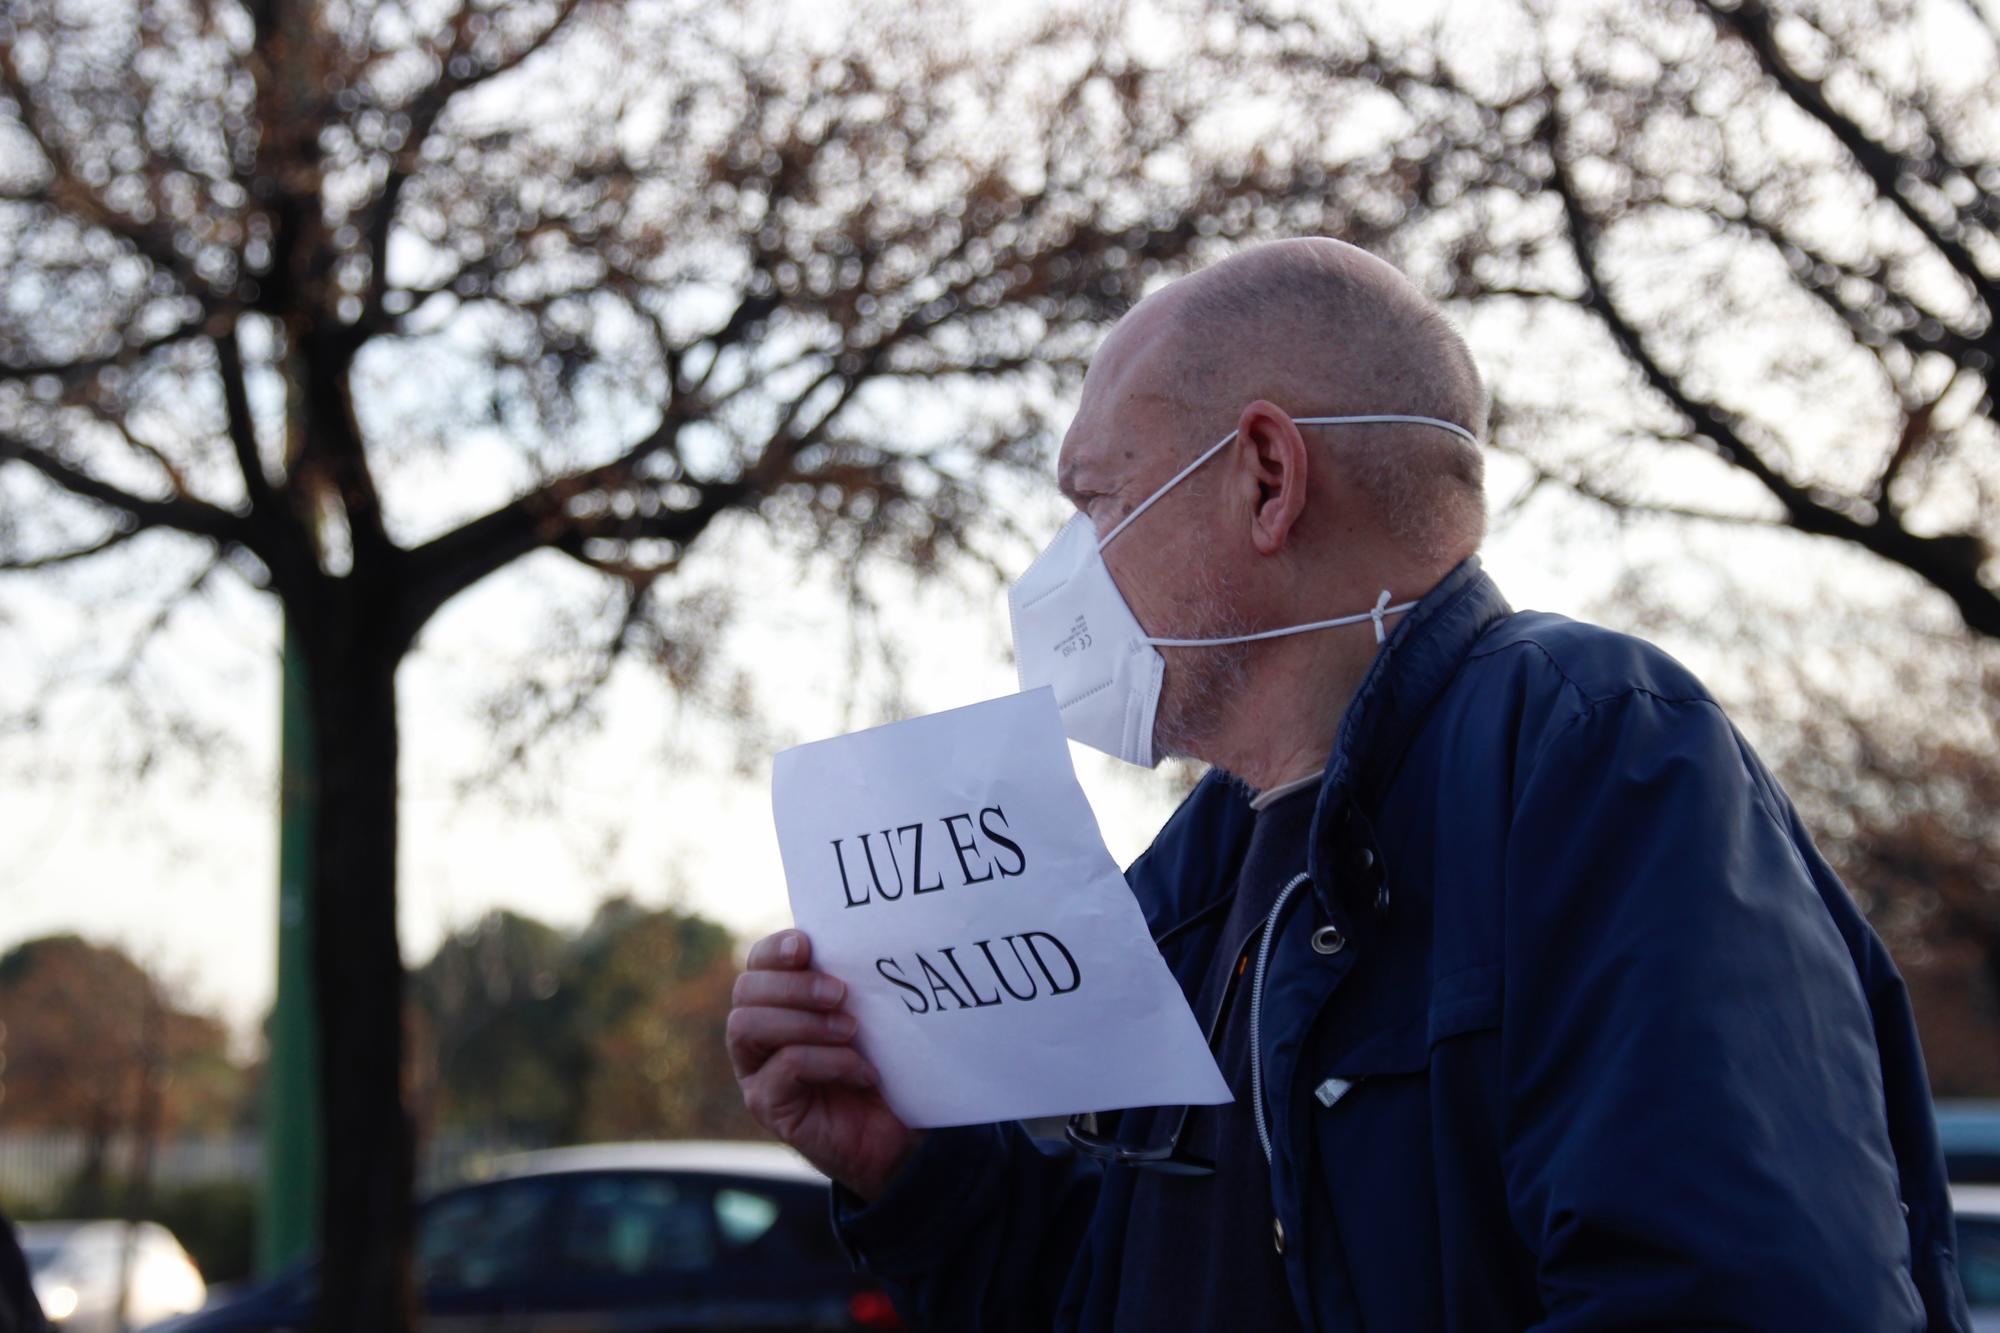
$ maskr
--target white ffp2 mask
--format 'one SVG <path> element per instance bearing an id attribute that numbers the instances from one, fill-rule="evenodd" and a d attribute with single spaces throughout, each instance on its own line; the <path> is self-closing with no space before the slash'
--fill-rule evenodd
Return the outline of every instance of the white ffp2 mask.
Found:
<path id="1" fill-rule="evenodd" d="M 1369 612 L 1237 636 L 1207 639 L 1179 639 L 1148 636 L 1119 591 L 1100 553 L 1133 521 L 1237 437 L 1234 430 L 1196 458 L 1129 513 L 1100 541 L 1087 515 L 1074 516 L 1008 592 L 1020 688 L 1052 687 L 1069 738 L 1148 769 L 1158 763 L 1152 742 L 1165 666 L 1159 647 L 1223 646 L 1372 621 L 1378 644 L 1386 640 L 1383 617 L 1412 609 L 1414 602 L 1392 606 L 1386 589 Z M 1293 419 L 1297 425 L 1400 423 L 1428 425 L 1454 433 L 1476 445 L 1476 438 L 1466 428 L 1438 418 L 1393 414 Z"/>

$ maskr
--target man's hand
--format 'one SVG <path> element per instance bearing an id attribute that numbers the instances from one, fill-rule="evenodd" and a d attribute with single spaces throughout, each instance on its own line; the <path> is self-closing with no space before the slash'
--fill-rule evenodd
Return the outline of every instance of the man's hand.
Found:
<path id="1" fill-rule="evenodd" d="M 896 1117 L 879 1094 L 876 1070 L 851 1044 L 857 1028 L 854 1018 L 840 1009 L 846 990 L 839 980 L 809 967 L 811 944 L 802 931 L 786 930 L 761 939 L 750 950 L 744 972 L 736 979 L 726 1044 L 750 1116 L 832 1178 L 866 1200 L 878 1197 L 915 1148 L 919 1136 Z"/>

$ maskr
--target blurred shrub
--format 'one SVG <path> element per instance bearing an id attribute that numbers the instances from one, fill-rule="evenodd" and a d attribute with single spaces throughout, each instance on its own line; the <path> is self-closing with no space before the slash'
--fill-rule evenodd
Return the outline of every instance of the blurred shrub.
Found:
<path id="1" fill-rule="evenodd" d="M 160 1192 L 149 1212 L 152 1218 L 171 1229 L 197 1263 L 208 1283 L 240 1281 L 253 1275 L 257 1213 L 257 1187 L 250 1182 L 221 1180 L 191 1184 Z"/>

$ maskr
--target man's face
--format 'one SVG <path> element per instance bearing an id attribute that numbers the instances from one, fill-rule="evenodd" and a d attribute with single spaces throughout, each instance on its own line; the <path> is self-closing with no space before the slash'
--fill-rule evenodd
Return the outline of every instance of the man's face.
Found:
<path id="1" fill-rule="evenodd" d="M 1161 388 L 1171 368 L 1158 365 L 1158 296 L 1132 312 L 1107 339 L 1088 371 L 1079 406 L 1059 457 L 1058 478 L 1063 491 L 1103 537 L 1213 440 L 1195 440 L 1191 409 Z M 1171 490 L 1104 549 L 1103 558 L 1133 614 L 1149 635 L 1192 638 L 1223 637 L 1248 632 L 1233 571 L 1222 501 L 1226 488 L 1226 451 Z M 1249 647 L 1162 648 L 1166 664 L 1153 744 L 1159 754 L 1194 757 L 1243 691 Z"/>

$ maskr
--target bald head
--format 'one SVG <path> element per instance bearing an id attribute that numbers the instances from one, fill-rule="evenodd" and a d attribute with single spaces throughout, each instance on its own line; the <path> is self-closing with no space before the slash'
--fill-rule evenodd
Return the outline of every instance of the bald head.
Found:
<path id="1" fill-rule="evenodd" d="M 1440 310 L 1395 268 L 1354 246 L 1322 237 L 1258 245 L 1173 284 L 1139 304 L 1106 345 L 1128 334 L 1131 345 L 1122 349 L 1133 392 L 1172 401 L 1188 428 L 1182 447 L 1197 448 L 1226 433 L 1245 404 L 1264 398 L 1296 417 L 1371 414 L 1422 415 L 1455 422 L 1483 439 L 1488 413 L 1487 394 L 1467 346 Z M 1365 499 L 1388 535 L 1413 556 L 1443 572 L 1477 548 L 1484 532 L 1483 462 L 1479 449 L 1435 427 L 1389 425 L 1322 430 L 1313 437 L 1337 472 Z"/>
<path id="2" fill-rule="evenodd" d="M 1481 452 L 1453 431 L 1411 423 L 1299 425 L 1302 418 L 1398 415 L 1436 418 L 1478 434 L 1485 428 L 1485 395 L 1466 347 L 1435 307 L 1389 265 L 1330 239 L 1259 246 L 1157 291 L 1125 316 L 1094 355 L 1058 463 L 1058 482 L 1099 537 L 1098 552 L 1134 620 L 1165 660 L 1153 731 L 1156 752 L 1193 756 L 1265 788 L 1323 766 L 1347 700 L 1379 655 L 1366 608 L 1416 601 L 1478 547 L 1484 525 Z"/>
<path id="3" fill-rule="evenodd" d="M 1236 406 L 1261 396 L 1281 403 L 1300 396 L 1345 410 L 1439 416 L 1482 435 L 1486 411 L 1485 392 L 1468 350 L 1443 313 L 1394 267 L 1358 248 L 1329 238 L 1303 238 L 1255 246 L 1193 275 L 1158 295 L 1172 298 L 1174 334 L 1167 344 L 1172 375 L 1196 401 Z"/>

